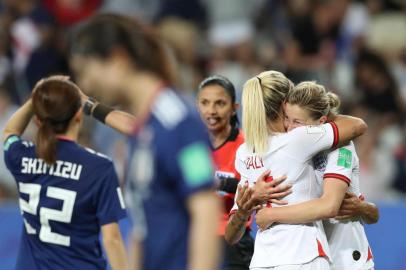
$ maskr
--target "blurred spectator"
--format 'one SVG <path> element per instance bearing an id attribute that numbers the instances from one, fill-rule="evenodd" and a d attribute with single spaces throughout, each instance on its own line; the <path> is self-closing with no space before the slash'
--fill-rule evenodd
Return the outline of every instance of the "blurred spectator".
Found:
<path id="1" fill-rule="evenodd" d="M 360 52 L 360 53 L 355 65 L 355 84 L 361 95 L 360 100 L 360 104 L 368 109 L 380 114 L 381 117 L 390 116 L 397 117 L 399 121 L 403 117 L 404 109 L 404 103 L 400 96 L 398 87 L 396 81 L 384 59 L 377 54 L 367 50 Z"/>
<path id="2" fill-rule="evenodd" d="M 241 99 L 241 93 L 244 82 L 253 75 L 258 73 L 264 68 L 260 66 L 256 52 L 255 33 L 254 22 L 252 18 L 256 10 L 265 1 L 259 0 L 252 1 L 236 0 L 226 0 L 222 1 L 210 0 L 204 1 L 208 14 L 208 29 L 207 34 L 209 43 L 211 47 L 211 51 L 210 63 L 208 69 L 208 74 L 220 74 L 230 79 L 236 87 L 237 101 L 239 103 Z"/>
<path id="3" fill-rule="evenodd" d="M 204 27 L 206 20 L 206 10 L 202 4 L 209 0 L 200 1 L 202 0 L 159 0 L 160 4 L 159 8 L 156 15 L 155 20 L 159 21 L 166 17 L 176 17 L 190 21 L 200 27 Z"/>
<path id="4" fill-rule="evenodd" d="M 80 21 L 85 19 L 93 14 L 101 6 L 102 0 L 43 0 L 43 4 L 56 19 L 59 25 L 64 26 L 70 26 Z"/>
<path id="5" fill-rule="evenodd" d="M 284 52 L 284 58 L 288 71 L 288 76 L 295 82 L 306 80 L 316 80 L 323 84 L 329 84 L 329 76 L 328 72 L 332 67 L 336 52 L 335 42 L 338 38 L 340 22 L 335 7 L 334 1 L 330 0 L 325 1 L 321 0 L 318 1 L 302 0 L 289 1 L 287 6 L 292 32 L 292 40 L 288 43 Z"/>
<path id="6" fill-rule="evenodd" d="M 202 39 L 200 31 L 197 26 L 190 21 L 174 17 L 168 17 L 159 22 L 158 27 L 160 34 L 164 41 L 166 41 L 173 51 L 176 59 L 180 78 L 179 77 L 180 82 L 179 86 L 181 90 L 187 91 L 190 95 L 195 92 L 199 83 L 203 78 L 203 69 L 198 50 L 200 42 Z"/>
<path id="7" fill-rule="evenodd" d="M 156 1 L 134 0 L 104 0 L 101 10 L 103 12 L 115 13 L 122 14 L 129 16 L 134 16 L 138 18 L 142 19 L 142 21 L 151 22 L 156 16 L 160 8 L 161 1 L 157 0 Z"/>

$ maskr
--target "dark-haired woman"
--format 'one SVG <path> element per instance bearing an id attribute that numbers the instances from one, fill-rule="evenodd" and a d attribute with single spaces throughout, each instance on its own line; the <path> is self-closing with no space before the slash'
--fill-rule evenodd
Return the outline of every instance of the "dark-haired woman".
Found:
<path id="1" fill-rule="evenodd" d="M 214 182 L 209 140 L 195 110 L 183 100 L 174 89 L 173 69 L 166 52 L 156 35 L 144 26 L 129 18 L 116 15 L 97 15 L 84 24 L 75 32 L 72 49 L 72 66 L 83 89 L 97 89 L 97 95 L 104 102 L 108 101 L 125 106 L 138 118 L 135 124 L 131 126 L 129 169 L 127 173 L 128 201 L 135 224 L 132 233 L 133 244 L 142 242 L 142 256 L 137 252 L 130 252 L 135 264 L 139 263 L 138 258 L 142 258 L 142 270 L 216 269 L 218 260 L 220 243 L 216 235 L 220 208 L 218 200 L 213 194 L 212 189 Z M 108 124 L 109 109 L 95 105 L 90 100 L 89 106 L 94 117 Z"/>
<path id="2" fill-rule="evenodd" d="M 228 244 L 224 239 L 225 229 L 229 219 L 230 212 L 234 204 L 234 198 L 240 178 L 240 174 L 235 170 L 235 155 L 238 148 L 244 141 L 242 132 L 239 128 L 239 123 L 237 115 L 237 110 L 239 105 L 236 101 L 236 95 L 234 85 L 227 78 L 218 75 L 214 75 L 203 80 L 199 85 L 197 97 L 197 105 L 200 115 L 208 130 L 212 145 L 213 156 L 216 167 L 216 177 L 219 181 L 218 192 L 222 199 L 224 208 L 218 234 L 223 237 L 224 247 L 224 255 L 223 268 L 230 270 L 249 269 L 249 266 L 253 252 L 254 242 L 250 234 L 250 227 L 251 221 L 247 222 L 242 238 L 237 244 L 233 245 Z M 263 183 L 257 186 L 257 193 L 261 191 L 266 191 L 273 192 L 270 184 Z M 279 180 L 275 178 L 274 187 Z"/>
<path id="3" fill-rule="evenodd" d="M 6 166 L 15 177 L 20 197 L 19 202 L 25 228 L 22 235 L 16 269 L 47 269 L 51 270 L 64 269 L 106 269 L 106 261 L 103 256 L 99 236 L 101 230 L 104 245 L 112 269 L 128 269 L 124 245 L 117 222 L 126 215 L 123 201 L 116 173 L 110 159 L 89 149 L 85 149 L 76 143 L 82 119 L 81 99 L 78 87 L 62 76 L 53 76 L 38 82 L 31 97 L 8 121 L 3 133 Z M 36 122 L 39 126 L 35 143 L 25 141 L 20 138 L 34 114 Z"/>

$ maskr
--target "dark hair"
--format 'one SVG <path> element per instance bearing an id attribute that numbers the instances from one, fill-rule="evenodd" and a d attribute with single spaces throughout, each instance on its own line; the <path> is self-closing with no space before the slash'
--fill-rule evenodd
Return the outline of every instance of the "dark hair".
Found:
<path id="1" fill-rule="evenodd" d="M 120 15 L 106 14 L 99 14 L 91 18 L 74 29 L 71 42 L 71 53 L 86 56 L 94 56 L 104 58 L 109 57 L 112 51 L 118 47 L 124 49 L 128 54 L 132 62 L 137 69 L 150 72 L 163 79 L 169 84 L 173 84 L 175 79 L 166 50 L 158 38 L 157 34 L 134 19 Z"/>
<path id="2" fill-rule="evenodd" d="M 233 104 L 236 102 L 236 93 L 235 88 L 231 81 L 225 77 L 220 75 L 213 75 L 206 78 L 199 84 L 198 91 L 200 92 L 203 88 L 208 86 L 217 85 L 223 88 L 230 97 Z M 235 114 L 230 118 L 230 123 L 232 127 L 237 127 L 239 124 L 239 120 L 237 114 Z"/>
<path id="3" fill-rule="evenodd" d="M 36 153 L 38 157 L 42 159 L 48 164 L 54 164 L 56 161 L 57 147 L 57 140 L 56 135 L 65 133 L 69 126 L 70 121 L 81 107 L 81 98 L 77 86 L 73 83 L 67 80 L 55 79 L 51 77 L 39 82 L 35 88 L 32 96 L 33 110 L 40 123 L 36 139 Z"/>

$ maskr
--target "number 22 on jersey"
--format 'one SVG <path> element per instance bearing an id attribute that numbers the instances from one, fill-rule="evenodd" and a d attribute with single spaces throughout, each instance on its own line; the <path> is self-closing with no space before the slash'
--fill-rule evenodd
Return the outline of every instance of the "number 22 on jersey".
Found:
<path id="1" fill-rule="evenodd" d="M 40 221 L 41 226 L 39 234 L 39 239 L 43 242 L 66 246 L 70 246 L 70 237 L 68 236 L 52 232 L 49 222 L 49 220 L 67 223 L 71 222 L 74 204 L 76 196 L 76 192 L 51 186 L 47 188 L 46 196 L 52 198 L 62 200 L 63 202 L 62 210 L 57 210 L 44 207 L 41 207 L 39 211 Z M 29 195 L 29 201 L 19 198 L 20 210 L 33 215 L 37 215 L 38 207 L 40 196 L 41 186 L 40 184 L 26 183 L 19 182 L 19 188 L 20 192 Z M 28 234 L 37 234 L 36 230 L 24 219 L 24 223 Z"/>

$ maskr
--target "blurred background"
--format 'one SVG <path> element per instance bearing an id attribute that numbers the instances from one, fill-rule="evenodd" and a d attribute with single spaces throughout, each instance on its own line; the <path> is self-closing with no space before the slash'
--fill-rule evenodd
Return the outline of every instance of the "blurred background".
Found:
<path id="1" fill-rule="evenodd" d="M 377 270 L 406 270 L 406 235 L 403 229 L 406 223 L 406 0 L 369 0 L 361 1 L 337 0 L 96 0 L 0 0 L 0 128 L 3 129 L 6 120 L 29 96 L 32 88 L 40 78 L 57 73 L 70 74 L 68 52 L 69 31 L 73 26 L 97 12 L 113 12 L 135 17 L 154 26 L 172 53 L 179 71 L 179 89 L 192 100 L 199 83 L 207 75 L 218 74 L 226 76 L 234 83 L 240 97 L 243 84 L 250 77 L 264 70 L 275 69 L 283 72 L 295 83 L 305 80 L 315 80 L 340 96 L 342 100 L 342 112 L 362 117 L 369 125 L 368 133 L 357 140 L 356 145 L 361 164 L 361 188 L 367 200 L 377 203 L 381 211 L 381 219 L 378 224 L 365 227 L 374 253 Z M 1 152 L 0 161 L 0 269 L 13 269 L 21 227 L 14 180 L 6 169 Z M 126 164 L 126 138 L 88 118 L 80 143 L 113 157 L 121 177 Z M 27 131 L 26 138 L 32 140 L 32 131 Z M 122 227 L 128 229 L 128 222 L 124 221 Z"/>

